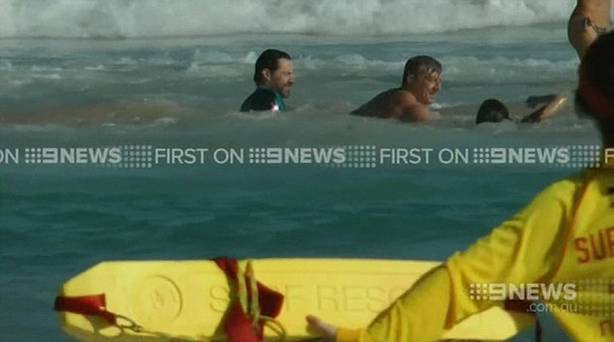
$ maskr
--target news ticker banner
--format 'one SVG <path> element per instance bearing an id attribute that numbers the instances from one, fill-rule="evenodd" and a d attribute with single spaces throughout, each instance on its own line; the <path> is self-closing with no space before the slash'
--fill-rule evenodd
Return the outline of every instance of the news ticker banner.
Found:
<path id="1" fill-rule="evenodd" d="M 122 169 L 150 169 L 158 167 L 205 166 L 221 165 L 242 166 L 273 166 L 288 165 L 300 166 L 313 165 L 339 168 L 368 169 L 381 167 L 442 166 L 460 166 L 464 165 L 487 166 L 548 166 L 560 168 L 573 168 L 596 167 L 603 163 L 614 162 L 614 149 L 604 149 L 598 145 L 576 145 L 528 147 L 418 147 L 414 146 L 392 147 L 369 145 L 320 146 L 281 147 L 276 146 L 232 147 L 211 147 L 207 146 L 169 147 L 149 145 L 120 145 L 118 146 L 93 146 L 53 147 L 49 146 L 10 148 L 0 148 L 0 167 L 10 165 L 22 165 L 36 167 L 55 165 L 66 166 L 89 165 Z"/>

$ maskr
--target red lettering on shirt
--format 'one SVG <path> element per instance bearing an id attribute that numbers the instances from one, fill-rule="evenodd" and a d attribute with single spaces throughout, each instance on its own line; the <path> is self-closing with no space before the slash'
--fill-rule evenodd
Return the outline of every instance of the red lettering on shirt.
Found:
<path id="1" fill-rule="evenodd" d="M 577 259 L 579 263 L 585 263 L 589 261 L 590 259 L 590 255 L 589 251 L 586 246 L 587 242 L 587 238 L 576 238 L 574 242 L 576 251 L 584 254 L 584 256 Z"/>

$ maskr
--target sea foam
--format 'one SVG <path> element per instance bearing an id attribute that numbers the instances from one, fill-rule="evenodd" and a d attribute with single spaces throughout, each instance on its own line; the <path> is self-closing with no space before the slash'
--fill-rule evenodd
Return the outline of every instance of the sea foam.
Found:
<path id="1" fill-rule="evenodd" d="M 569 0 L 360 0 L 185 0 L 179 1 L 159 0 L 0 0 L 0 37 L 105 38 L 196 36 L 237 33 L 294 33 L 324 35 L 375 35 L 425 33 L 433 33 L 498 26 L 518 26 L 541 23 L 564 22 L 572 11 L 575 1 Z"/>

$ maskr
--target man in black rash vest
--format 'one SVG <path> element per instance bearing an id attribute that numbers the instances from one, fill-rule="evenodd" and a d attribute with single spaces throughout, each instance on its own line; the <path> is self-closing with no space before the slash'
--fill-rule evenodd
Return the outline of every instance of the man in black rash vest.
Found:
<path id="1" fill-rule="evenodd" d="M 256 84 L 257 88 L 254 92 L 245 99 L 240 109 L 241 112 L 260 111 L 282 111 L 286 109 L 284 99 L 289 97 L 291 88 L 294 83 L 293 63 L 291 57 L 285 52 L 273 49 L 267 49 L 261 53 L 256 62 L 254 75 L 253 79 Z"/>

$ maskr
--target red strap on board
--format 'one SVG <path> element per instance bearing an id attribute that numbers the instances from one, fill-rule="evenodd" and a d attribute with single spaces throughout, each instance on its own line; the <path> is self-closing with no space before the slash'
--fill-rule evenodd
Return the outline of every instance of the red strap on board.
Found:
<path id="1" fill-rule="evenodd" d="M 54 309 L 56 311 L 67 312 L 91 316 L 96 316 L 101 318 L 113 325 L 116 325 L 117 321 L 117 316 L 113 313 L 106 310 L 106 300 L 104 294 L 96 294 L 98 295 L 93 295 L 73 297 L 67 297 L 59 296 L 55 298 Z"/>
<path id="2" fill-rule="evenodd" d="M 102 318 L 110 324 L 117 325 L 118 315 L 106 310 L 106 299 L 104 294 L 91 295 L 70 297 L 59 296 L 55 298 L 54 309 L 56 311 L 67 312 Z M 256 329 L 253 323 L 241 307 L 240 303 L 235 301 L 230 304 L 229 309 L 225 317 L 224 328 L 229 342 L 262 342 L 264 334 L 263 326 L 262 322 L 257 322 Z M 283 304 L 283 295 L 257 282 L 258 294 L 258 300 L 261 314 L 273 318 L 279 315 Z M 236 283 L 237 276 L 239 272 L 238 263 L 236 259 L 227 258 L 223 257 L 214 259 L 219 268 L 223 271 L 232 283 Z M 251 297 L 251 292 L 247 295 Z"/>
<path id="3" fill-rule="evenodd" d="M 262 322 L 257 322 L 257 329 L 254 329 L 253 323 L 242 309 L 240 303 L 233 301 L 230 306 L 225 318 L 224 325 L 224 330 L 227 336 L 229 342 L 262 342 L 264 333 Z M 265 316 L 274 317 L 278 316 L 282 308 L 283 302 L 283 295 L 265 286 L 257 281 L 258 295 L 258 300 L 260 308 L 260 313 Z M 213 259 L 221 270 L 223 271 L 233 284 L 236 283 L 237 275 L 239 271 L 237 259 L 223 257 Z M 248 292 L 248 297 L 251 298 L 252 293 Z"/>

